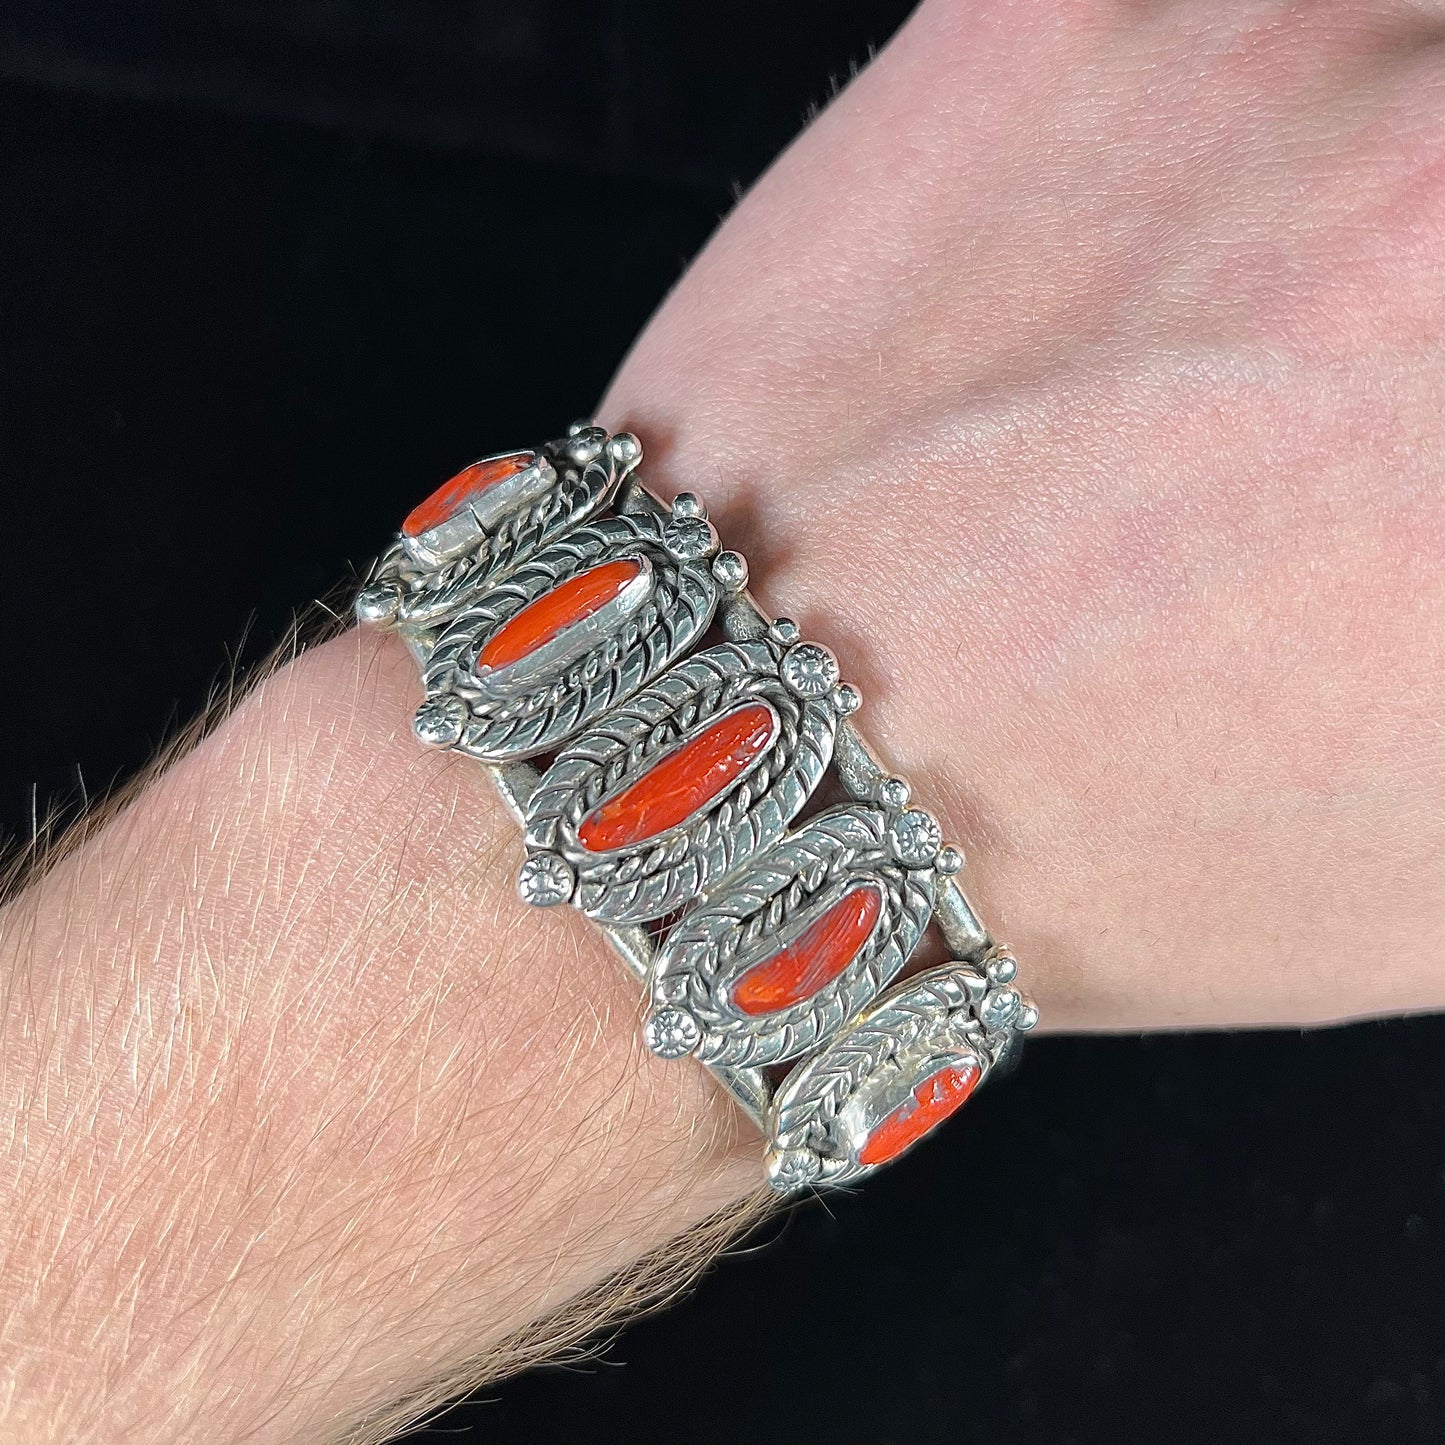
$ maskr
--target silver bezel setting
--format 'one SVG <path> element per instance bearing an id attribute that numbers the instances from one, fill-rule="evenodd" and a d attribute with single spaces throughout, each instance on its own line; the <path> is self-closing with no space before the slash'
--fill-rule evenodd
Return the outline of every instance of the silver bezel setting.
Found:
<path id="1" fill-rule="evenodd" d="M 545 453 L 532 453 L 530 463 L 470 496 L 441 522 L 415 535 L 405 531 L 399 536 L 402 549 L 418 568 L 436 570 L 470 552 L 488 552 L 491 532 L 508 514 L 520 512 L 530 504 L 556 489 L 558 478 L 553 462 Z M 510 458 L 518 453 L 504 453 L 475 460 L 464 472 Z"/>
<path id="2" fill-rule="evenodd" d="M 625 432 L 609 438 L 603 429 L 587 426 L 541 450 L 527 471 L 498 485 L 509 490 L 483 508 L 465 507 L 444 525 L 451 540 L 439 554 L 428 542 L 440 528 L 416 538 L 400 536 L 377 562 L 358 602 L 358 620 L 385 626 L 437 628 L 484 590 L 608 504 L 641 459 L 642 449 L 636 438 Z"/>
<path id="3" fill-rule="evenodd" d="M 890 833 L 897 816 L 874 804 L 851 804 L 830 809 L 805 822 L 779 843 L 761 852 L 672 929 L 652 968 L 652 1007 L 688 1011 L 700 1025 L 696 1057 L 707 1063 L 765 1066 L 798 1056 L 828 1038 L 900 972 L 922 936 L 933 910 L 935 876 L 930 868 L 905 866 L 897 859 Z M 873 884 L 881 893 L 881 912 L 870 937 L 841 973 L 807 998 L 770 1014 L 749 1014 L 736 1006 L 729 990 L 747 971 L 791 942 L 824 910 L 859 884 Z"/>
<path id="4" fill-rule="evenodd" d="M 778 840 L 819 783 L 831 757 L 839 713 L 830 696 L 804 698 L 786 686 L 778 672 L 787 650 L 771 636 L 712 647 L 684 659 L 566 748 L 543 775 L 527 809 L 525 843 L 530 859 L 548 851 L 561 855 L 577 877 L 576 905 L 595 920 L 637 922 L 664 917 L 697 899 L 708 887 L 754 854 Z M 739 707 L 760 702 L 769 706 L 775 720 L 774 740 L 728 790 L 666 833 L 608 852 L 592 852 L 579 841 L 578 828 L 595 807 L 627 789 L 672 752 Z"/>
<path id="5" fill-rule="evenodd" d="M 979 965 L 954 962 L 908 978 L 865 1009 L 819 1052 L 795 1070 L 778 1090 L 771 1109 L 767 1169 L 773 1187 L 785 1192 L 802 1186 L 848 1182 L 873 1171 L 858 1158 L 873 1130 L 907 1099 L 912 1089 L 942 1065 L 972 1061 L 980 1072 L 976 1090 L 1037 1019 L 1036 1010 L 1011 986 L 1016 970 L 1011 954 L 997 953 Z"/>
<path id="6" fill-rule="evenodd" d="M 582 524 L 503 578 L 455 616 L 435 641 L 422 676 L 429 701 L 445 694 L 462 699 L 470 715 L 456 748 L 485 761 L 502 761 L 527 757 L 560 746 L 651 681 L 701 635 L 712 619 L 720 591 L 705 555 L 684 559 L 672 555 L 665 543 L 666 522 L 658 517 L 614 515 Z M 646 595 L 631 610 L 602 610 L 567 629 L 586 644 L 563 653 L 553 668 L 529 675 L 526 687 L 501 688 L 475 670 L 477 655 L 507 622 L 554 587 L 601 563 L 636 558 L 651 581 Z"/>

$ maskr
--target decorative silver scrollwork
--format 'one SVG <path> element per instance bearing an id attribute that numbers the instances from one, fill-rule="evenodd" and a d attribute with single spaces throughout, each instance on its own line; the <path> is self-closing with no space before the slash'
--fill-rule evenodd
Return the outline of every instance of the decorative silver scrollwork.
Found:
<path id="1" fill-rule="evenodd" d="M 780 1192 L 855 1179 L 890 1161 L 961 1103 L 1038 1019 L 1037 1011 L 1015 988 L 1016 963 L 1008 952 L 996 951 L 980 965 L 956 962 L 919 974 L 894 987 L 789 1076 L 780 1087 L 772 1104 L 767 1164 L 770 1183 Z M 870 1146 L 885 1145 L 870 1160 Z"/>
<path id="2" fill-rule="evenodd" d="M 603 429 L 579 423 L 566 438 L 547 444 L 516 476 L 482 493 L 474 503 L 465 504 L 430 532 L 417 537 L 401 535 L 378 561 L 355 606 L 362 621 L 411 629 L 439 627 L 492 584 L 518 568 L 607 503 L 642 459 L 642 446 L 629 432 L 609 436 Z"/>
<path id="3" fill-rule="evenodd" d="M 546 905 L 569 898 L 592 918 L 613 922 L 636 922 L 664 917 L 695 901 L 710 885 L 783 836 L 789 823 L 812 793 L 831 757 L 837 721 L 856 707 L 857 691 L 838 684 L 838 666 L 830 651 L 798 639 L 795 625 L 782 619 L 763 638 L 721 644 L 678 663 L 564 750 L 544 774 L 527 807 L 526 859 L 520 880 L 524 898 Z M 729 720 L 749 716 L 770 720 L 771 739 L 744 765 L 716 792 L 664 828 L 611 848 L 588 847 L 587 824 L 605 804 L 623 805 L 649 787 L 689 786 L 719 764 L 711 754 L 692 759 Z M 660 803 L 672 819 L 687 806 L 648 794 L 654 813 Z"/>
<path id="4" fill-rule="evenodd" d="M 493 585 L 450 620 L 427 657 L 423 678 L 427 696 L 414 721 L 418 738 L 432 746 L 453 747 L 489 762 L 511 761 L 558 747 L 652 681 L 702 634 L 712 619 L 721 587 L 711 564 L 717 549 L 716 533 L 699 509 L 683 512 L 612 515 L 579 525 Z M 489 646 L 522 611 L 586 573 L 631 565 L 624 582 L 591 611 L 577 615 L 516 658 L 494 667 L 486 661 Z"/>
<path id="5" fill-rule="evenodd" d="M 924 811 L 907 807 L 907 789 L 898 779 L 884 787 L 885 802 L 842 805 L 819 814 L 755 858 L 673 928 L 655 962 L 650 983 L 652 1006 L 644 1033 L 651 1048 L 666 1057 L 690 1052 L 708 1064 L 766 1065 L 797 1056 L 832 1035 L 901 971 L 931 917 L 937 873 L 956 869 L 962 858 L 954 848 L 941 848 L 937 821 Z M 846 910 L 854 897 L 873 907 L 874 917 L 856 949 L 838 950 L 815 988 L 806 952 L 835 909 Z M 797 997 L 774 1007 L 738 997 L 743 984 L 785 958 L 798 977 Z"/>
<path id="6" fill-rule="evenodd" d="M 642 456 L 637 438 L 582 424 L 537 451 L 496 454 L 471 465 L 413 511 L 355 602 L 359 619 L 397 629 L 422 668 L 426 696 L 413 725 L 422 743 L 465 751 L 486 762 L 506 802 L 527 827 L 519 891 L 531 904 L 571 903 L 589 915 L 651 994 L 644 1039 L 660 1057 L 698 1056 L 767 1132 L 770 1183 L 782 1191 L 855 1179 L 905 1151 L 1007 1058 L 1038 1015 L 1013 985 L 1014 969 L 957 885 L 941 886 L 964 862 L 929 812 L 910 806 L 908 785 L 888 775 L 846 717 L 860 705 L 857 690 L 839 682 L 836 658 L 784 619 L 769 623 L 747 596 L 747 562 L 719 545 L 701 500 L 684 492 L 668 508 L 631 475 Z M 959 962 L 895 983 L 932 918 Z M 851 801 L 796 822 L 827 776 Z M 727 642 L 688 656 L 716 619 Z M 807 1056 L 774 1091 L 770 1065 Z M 525 760 L 558 753 L 544 773 Z"/>

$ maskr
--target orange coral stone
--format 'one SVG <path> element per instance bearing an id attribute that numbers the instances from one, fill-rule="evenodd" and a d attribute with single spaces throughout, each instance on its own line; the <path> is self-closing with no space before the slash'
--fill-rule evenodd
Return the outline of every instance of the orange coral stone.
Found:
<path id="1" fill-rule="evenodd" d="M 731 990 L 732 1001 L 744 1014 L 757 1015 L 776 1011 L 810 998 L 846 969 L 872 934 L 882 910 L 882 894 L 877 884 L 870 881 L 852 886 L 786 946 L 746 971 Z"/>
<path id="2" fill-rule="evenodd" d="M 719 796 L 756 762 L 775 737 L 777 722 L 771 707 L 756 701 L 733 710 L 666 755 L 633 783 L 589 813 L 578 828 L 578 839 L 587 850 L 599 853 L 648 840 L 677 826 Z"/>
<path id="3" fill-rule="evenodd" d="M 464 469 L 446 482 L 412 511 L 403 523 L 402 530 L 406 536 L 414 538 L 440 525 L 460 510 L 463 504 L 480 492 L 522 471 L 534 461 L 533 453 L 524 451 L 477 462 Z"/>
<path id="4" fill-rule="evenodd" d="M 587 618 L 618 596 L 642 572 L 642 562 L 635 557 L 596 565 L 559 584 L 527 605 L 495 632 L 480 651 L 477 660 L 478 668 L 498 669 L 520 660 L 557 636 L 568 627 Z"/>
<path id="5" fill-rule="evenodd" d="M 955 1111 L 967 1100 L 982 1074 L 976 1063 L 946 1064 L 916 1086 L 910 1097 L 875 1127 L 857 1156 L 863 1166 L 874 1166 L 894 1159 Z"/>

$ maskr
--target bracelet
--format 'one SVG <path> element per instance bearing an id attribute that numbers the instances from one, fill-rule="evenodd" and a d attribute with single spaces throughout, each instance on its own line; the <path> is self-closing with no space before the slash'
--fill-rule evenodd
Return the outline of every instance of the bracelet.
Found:
<path id="1" fill-rule="evenodd" d="M 465 468 L 413 511 L 357 596 L 358 619 L 398 631 L 418 661 L 426 694 L 413 723 L 419 741 L 480 759 L 525 832 L 518 892 L 532 906 L 573 905 L 593 920 L 649 993 L 644 1040 L 662 1058 L 692 1056 L 710 1068 L 765 1133 L 768 1181 L 780 1192 L 852 1180 L 897 1157 L 959 1107 L 989 1074 L 1011 1062 L 1039 1014 L 1015 985 L 1016 960 L 990 937 L 956 880 L 964 855 L 877 760 L 850 720 L 862 701 L 831 653 L 784 618 L 769 620 L 748 594 L 744 557 L 723 549 L 699 499 L 685 492 L 666 507 L 634 476 L 643 452 L 637 437 L 581 423 L 542 448 L 487 457 Z M 954 960 L 896 982 L 931 922 L 939 928 Z"/>

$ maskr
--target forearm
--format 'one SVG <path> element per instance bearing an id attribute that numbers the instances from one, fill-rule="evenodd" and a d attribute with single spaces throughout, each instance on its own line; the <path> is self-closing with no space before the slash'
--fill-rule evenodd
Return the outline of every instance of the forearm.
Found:
<path id="1" fill-rule="evenodd" d="M 641 993 L 582 920 L 528 912 L 513 895 L 515 831 L 482 771 L 463 758 L 421 754 L 408 729 L 418 684 L 402 646 L 352 633 L 312 651 L 271 678 L 221 728 L 3 915 L 3 1094 L 7 1211 L 0 1225 L 4 1439 L 189 1439 L 201 1419 L 214 1439 L 313 1440 L 418 1390 L 625 1263 L 756 1186 L 758 1142 L 703 1070 L 660 1065 L 637 1042 Z"/>

